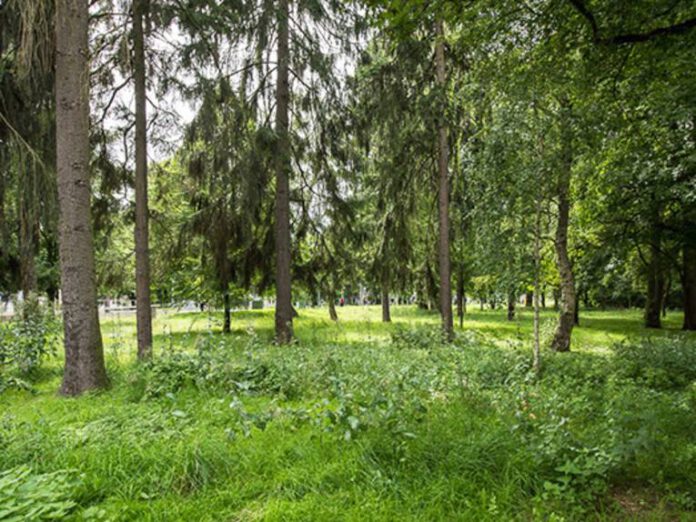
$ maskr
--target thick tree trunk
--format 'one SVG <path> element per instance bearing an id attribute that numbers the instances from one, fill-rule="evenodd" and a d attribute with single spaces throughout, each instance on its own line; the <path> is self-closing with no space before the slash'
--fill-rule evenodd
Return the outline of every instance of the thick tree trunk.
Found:
<path id="1" fill-rule="evenodd" d="M 390 307 L 389 285 L 384 281 L 382 284 L 381 291 L 382 320 L 384 322 L 391 322 Z"/>
<path id="2" fill-rule="evenodd" d="M 104 387 L 108 384 L 104 361 L 97 306 L 90 198 L 89 153 L 89 131 L 88 0 L 58 0 L 56 4 L 56 84 L 57 170 L 59 206 L 59 240 L 64 327 L 65 367 L 61 391 L 65 395 L 76 395 L 88 390 Z"/>
<path id="3" fill-rule="evenodd" d="M 152 323 L 150 285 L 148 183 L 147 178 L 147 128 L 145 50 L 143 20 L 146 0 L 133 0 L 133 65 L 135 89 L 135 249 L 136 275 L 136 314 L 138 353 L 138 360 L 146 360 L 152 357 Z"/>
<path id="4" fill-rule="evenodd" d="M 560 312 L 558 324 L 554 336 L 551 347 L 554 351 L 565 352 L 570 350 L 571 336 L 575 320 L 576 295 L 575 290 L 574 277 L 568 251 L 568 235 L 570 207 L 570 188 L 572 165 L 572 134 L 570 118 L 570 108 L 567 103 L 561 108 L 562 114 L 562 163 L 557 186 L 558 208 L 558 218 L 555 239 L 556 260 L 560 278 Z"/>
<path id="5" fill-rule="evenodd" d="M 511 292 L 511 293 L 508 294 L 507 305 L 507 320 L 512 322 L 515 318 L 515 309 L 516 305 L 515 300 L 515 294 Z"/>
<path id="6" fill-rule="evenodd" d="M 696 247 L 692 245 L 686 245 L 683 250 L 683 273 L 682 277 L 684 318 L 683 327 L 684 330 L 696 330 Z"/>
<path id="7" fill-rule="evenodd" d="M 224 310 L 223 327 L 223 333 L 228 335 L 231 331 L 231 310 L 230 295 L 228 291 L 225 291 L 223 295 L 223 306 Z"/>
<path id="8" fill-rule="evenodd" d="M 529 308 L 533 307 L 533 300 L 534 292 L 532 291 L 527 291 L 525 294 L 525 308 Z"/>
<path id="9" fill-rule="evenodd" d="M 277 147 L 275 160 L 276 180 L 275 213 L 276 280 L 275 338 L 279 344 L 289 343 L 293 336 L 293 310 L 291 292 L 291 271 L 289 183 L 290 168 L 289 119 L 289 62 L 290 58 L 289 45 L 289 0 L 278 0 L 278 9 L 277 32 L 278 36 L 276 102 L 276 111 L 275 122 L 277 138 Z"/>
<path id="10" fill-rule="evenodd" d="M 660 250 L 661 246 L 661 239 L 659 231 L 655 225 L 650 248 L 650 255 L 647 278 L 647 290 L 645 316 L 645 326 L 648 328 L 661 328 L 661 312 L 665 281 L 662 267 Z"/>
<path id="11" fill-rule="evenodd" d="M 444 113 L 440 117 L 438 133 L 438 148 L 439 152 L 438 167 L 438 194 L 439 228 L 438 254 L 440 279 L 439 298 L 443 332 L 446 339 L 451 340 L 453 336 L 453 319 L 451 297 L 451 279 L 449 223 L 449 201 L 450 195 L 448 169 L 449 156 L 448 133 Z M 444 91 L 446 83 L 445 56 L 443 22 L 439 20 L 436 23 L 436 40 L 435 50 L 436 72 L 436 80 L 438 87 Z"/>

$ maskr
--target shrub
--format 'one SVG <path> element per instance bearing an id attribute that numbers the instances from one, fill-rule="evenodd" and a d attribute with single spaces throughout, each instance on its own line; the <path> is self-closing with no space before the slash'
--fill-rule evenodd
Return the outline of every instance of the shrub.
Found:
<path id="1" fill-rule="evenodd" d="M 430 350 L 442 344 L 443 342 L 443 335 L 442 330 L 438 327 L 427 327 L 409 328 L 398 325 L 391 334 L 391 344 L 396 347 L 405 349 L 409 348 L 414 349 Z"/>
<path id="2" fill-rule="evenodd" d="M 0 392 L 3 388 L 12 387 L 26 387 L 27 383 L 23 379 L 31 376 L 40 366 L 44 358 L 55 355 L 60 333 L 60 323 L 50 308 L 42 306 L 35 300 L 25 302 L 19 306 L 17 312 L 10 322 L 0 325 Z"/>
<path id="3" fill-rule="evenodd" d="M 657 389 L 665 389 L 684 388 L 696 380 L 696 343 L 683 336 L 672 338 L 645 338 L 638 341 L 625 341 L 614 345 L 616 371 L 619 376 L 631 379 L 640 384 Z"/>
<path id="4" fill-rule="evenodd" d="M 236 348 L 225 341 L 221 341 L 211 336 L 202 340 L 194 353 L 173 351 L 149 362 L 144 368 L 145 397 L 157 397 L 176 392 L 187 386 L 208 390 L 221 390 L 245 393 L 286 393 L 289 379 L 280 363 L 276 364 L 272 361 L 266 361 L 247 349 L 245 361 L 230 357 L 230 350 Z M 253 335 L 243 348 L 248 348 L 250 343 L 255 344 L 259 342 Z"/>

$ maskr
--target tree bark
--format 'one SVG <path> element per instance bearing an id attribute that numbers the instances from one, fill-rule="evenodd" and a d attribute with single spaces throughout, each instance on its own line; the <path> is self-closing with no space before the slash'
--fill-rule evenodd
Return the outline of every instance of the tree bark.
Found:
<path id="1" fill-rule="evenodd" d="M 533 302 L 534 311 L 533 326 L 534 337 L 533 356 L 533 370 L 535 375 L 539 376 L 541 372 L 541 351 L 540 328 L 540 296 L 543 301 L 544 294 L 540 292 L 541 253 L 541 246 L 540 242 L 541 236 L 541 194 L 538 192 L 535 203 L 535 217 L 534 240 L 534 279 Z M 541 144 L 543 148 L 543 140 Z"/>
<path id="2" fill-rule="evenodd" d="M 580 325 L 579 318 L 579 300 L 576 294 L 576 298 L 573 316 L 574 318 L 574 326 L 578 326 Z"/>
<path id="3" fill-rule="evenodd" d="M 147 133 L 145 49 L 143 23 L 146 0 L 133 0 L 133 65 L 135 90 L 135 231 L 136 293 L 136 312 L 138 360 L 146 360 L 152 357 L 152 324 L 150 282 L 148 185 L 147 176 Z"/>
<path id="4" fill-rule="evenodd" d="M 59 204 L 59 243 L 64 327 L 65 365 L 61 393 L 68 395 L 76 395 L 86 391 L 107 386 L 108 382 L 104 361 L 97 305 L 90 197 L 89 154 L 89 131 L 88 0 L 58 0 L 56 4 L 56 80 L 57 172 Z"/>
<path id="5" fill-rule="evenodd" d="M 290 58 L 289 43 L 289 0 L 278 0 L 278 18 L 277 22 L 278 28 L 276 106 L 275 122 L 277 138 L 277 148 L 275 160 L 276 180 L 275 211 L 276 282 L 275 338 L 279 344 L 289 343 L 293 336 L 293 312 L 291 292 L 291 272 L 289 183 L 290 169 L 289 117 L 289 62 Z"/>
<path id="6" fill-rule="evenodd" d="M 562 156 L 562 163 L 557 186 L 558 208 L 558 218 L 555 239 L 556 260 L 560 278 L 560 310 L 559 319 L 551 347 L 555 352 L 566 352 L 570 350 L 571 336 L 574 322 L 576 299 L 574 277 L 568 251 L 568 235 L 570 207 L 570 187 L 572 167 L 572 135 L 569 103 L 565 102 L 561 108 Z"/>
<path id="7" fill-rule="evenodd" d="M 532 291 L 527 291 L 525 294 L 525 308 L 529 308 L 533 307 L 533 300 L 534 292 Z"/>
<path id="8" fill-rule="evenodd" d="M 645 313 L 645 326 L 648 328 L 661 328 L 661 312 L 665 281 L 661 258 L 661 234 L 658 226 L 659 216 L 659 210 L 655 214 L 655 219 L 652 229 L 652 235 L 650 245 L 650 257 L 648 263 L 646 304 Z"/>
<path id="9" fill-rule="evenodd" d="M 37 289 L 36 256 L 37 255 L 36 248 L 38 241 L 34 216 L 33 202 L 27 200 L 32 196 L 25 192 L 32 190 L 30 189 L 20 191 L 19 229 L 20 263 L 20 284 L 24 299 L 29 299 L 31 295 L 35 293 Z"/>
<path id="10" fill-rule="evenodd" d="M 463 322 L 465 310 L 465 298 L 463 269 L 462 271 L 460 268 L 457 280 L 456 295 L 456 299 L 457 315 L 460 329 L 464 328 L 463 327 Z"/>
<path id="11" fill-rule="evenodd" d="M 335 322 L 338 321 L 338 317 L 335 305 L 335 292 L 332 288 L 327 294 L 327 299 L 330 319 Z"/>
<path id="12" fill-rule="evenodd" d="M 515 294 L 512 292 L 508 294 L 507 305 L 507 320 L 512 322 L 515 318 L 515 310 L 516 306 L 515 299 Z"/>
<path id="13" fill-rule="evenodd" d="M 683 273 L 682 277 L 684 318 L 683 329 L 692 331 L 696 329 L 696 247 L 693 245 L 686 245 L 683 250 Z"/>
<path id="14" fill-rule="evenodd" d="M 228 291 L 225 291 L 223 295 L 223 306 L 224 310 L 223 329 L 223 334 L 229 334 L 231 331 L 231 310 L 230 295 Z"/>
<path id="15" fill-rule="evenodd" d="M 387 283 L 383 281 L 381 291 L 382 317 L 382 322 L 391 322 L 390 308 L 390 304 L 389 287 Z"/>
<path id="16" fill-rule="evenodd" d="M 448 164 L 449 160 L 448 133 L 444 112 L 440 117 L 438 132 L 438 147 L 439 151 L 438 168 L 439 173 L 438 180 L 439 239 L 438 244 L 439 272 L 440 277 L 439 300 L 443 332 L 446 340 L 451 340 L 453 336 L 453 321 L 451 297 L 451 279 L 449 223 L 449 187 Z M 435 49 L 436 71 L 436 83 L 442 91 L 443 99 L 446 80 L 443 22 L 439 19 L 436 23 L 436 42 Z"/>

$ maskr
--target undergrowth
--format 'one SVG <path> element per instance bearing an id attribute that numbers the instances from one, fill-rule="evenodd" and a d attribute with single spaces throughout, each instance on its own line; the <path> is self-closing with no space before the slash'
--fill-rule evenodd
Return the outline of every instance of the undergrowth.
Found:
<path id="1" fill-rule="evenodd" d="M 504 344 L 472 331 L 459 334 L 452 343 L 442 343 L 436 327 L 400 325 L 379 341 L 345 343 L 326 336 L 284 347 L 275 346 L 254 329 L 228 337 L 206 331 L 188 343 L 175 344 L 145 365 L 122 363 L 112 372 L 113 389 L 72 400 L 54 396 L 55 378 L 36 383 L 37 393 L 9 389 L 0 398 L 0 484 L 11 484 L 0 493 L 0 521 L 30 513 L 35 520 L 69 516 L 77 520 L 550 520 L 624 519 L 642 514 L 626 511 L 627 497 L 644 507 L 646 520 L 690 519 L 696 512 L 696 390 L 693 340 L 682 336 L 624 341 L 608 353 L 545 354 L 542 377 L 532 374 L 529 343 L 514 339 Z"/>

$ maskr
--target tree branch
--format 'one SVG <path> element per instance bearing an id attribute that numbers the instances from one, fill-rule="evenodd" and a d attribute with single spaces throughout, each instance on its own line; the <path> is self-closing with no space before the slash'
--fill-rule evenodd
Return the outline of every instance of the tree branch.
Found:
<path id="1" fill-rule="evenodd" d="M 641 43 L 647 42 L 665 36 L 683 34 L 687 33 L 696 27 L 696 17 L 687 19 L 681 22 L 671 25 L 657 28 L 646 32 L 638 33 L 628 33 L 607 37 L 601 36 L 595 15 L 586 7 L 584 0 L 568 0 L 578 13 L 583 16 L 589 25 L 592 32 L 593 42 L 597 44 L 610 45 L 619 45 Z"/>

